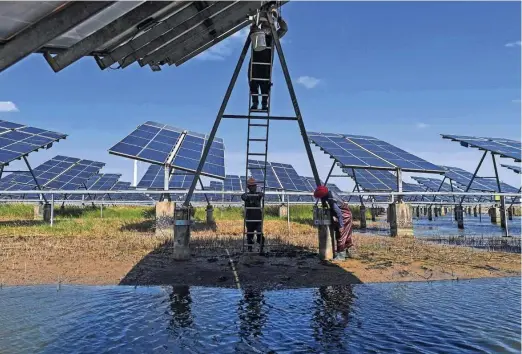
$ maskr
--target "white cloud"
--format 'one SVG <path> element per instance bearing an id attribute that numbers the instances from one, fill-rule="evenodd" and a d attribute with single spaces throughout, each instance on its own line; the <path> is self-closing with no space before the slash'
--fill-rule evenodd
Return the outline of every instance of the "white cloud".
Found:
<path id="1" fill-rule="evenodd" d="M 297 79 L 297 83 L 302 85 L 306 88 L 308 89 L 312 89 L 313 88 L 319 84 L 321 80 L 313 77 L 307 76 L 302 76 Z"/>
<path id="2" fill-rule="evenodd" d="M 418 129 L 424 129 L 428 127 L 429 127 L 429 125 L 425 123 L 419 122 L 421 123 L 417 123 L 417 125 L 416 125 Z"/>
<path id="3" fill-rule="evenodd" d="M 17 107 L 13 102 L 9 101 L 0 101 L 0 112 L 17 112 L 19 111 Z"/>
<path id="4" fill-rule="evenodd" d="M 520 47 L 522 43 L 521 41 L 514 41 L 516 42 L 511 42 L 504 45 L 507 47 L 518 47 L 516 46 Z"/>

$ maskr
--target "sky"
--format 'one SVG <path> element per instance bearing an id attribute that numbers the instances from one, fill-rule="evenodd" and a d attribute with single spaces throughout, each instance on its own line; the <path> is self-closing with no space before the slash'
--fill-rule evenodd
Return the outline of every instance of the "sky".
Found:
<path id="1" fill-rule="evenodd" d="M 521 140 L 521 2 L 290 2 L 283 7 L 282 15 L 288 22 L 289 30 L 283 41 L 284 52 L 307 130 L 325 132 L 370 135 L 388 142 L 436 164 L 455 166 L 474 172 L 482 153 L 441 138 L 440 133 L 500 137 Z M 159 73 L 136 63 L 123 70 L 100 70 L 93 58 L 85 58 L 55 74 L 41 55 L 33 54 L 0 74 L 0 118 L 68 134 L 67 139 L 55 144 L 51 149 L 30 154 L 29 161 L 35 166 L 58 154 L 106 162 L 102 172 L 123 174 L 121 180 L 132 181 L 133 160 L 108 154 L 108 149 L 146 121 L 151 120 L 202 133 L 210 132 L 246 37 L 244 30 L 179 67 L 164 67 Z M 292 164 L 300 175 L 312 176 L 297 122 L 271 122 L 269 160 Z M 224 120 L 217 135 L 225 140 L 226 174 L 245 174 L 246 124 L 244 120 Z M 293 109 L 280 67 L 275 64 L 271 107 L 273 115 L 293 115 Z M 244 66 L 227 108 L 228 114 L 248 114 L 247 72 Z M 320 176 L 325 179 L 333 160 L 312 145 Z M 501 180 L 520 187 L 520 176 L 509 170 L 500 167 Z M 488 156 L 478 175 L 493 176 L 492 158 Z M 353 182 L 348 178 L 331 179 L 344 190 L 352 190 Z M 147 164 L 139 163 L 139 176 L 145 172 Z M 501 159 L 502 163 L 514 164 L 513 160 Z M 404 174 L 404 181 L 411 181 L 410 174 Z M 19 161 L 11 166 L 21 166 Z"/>

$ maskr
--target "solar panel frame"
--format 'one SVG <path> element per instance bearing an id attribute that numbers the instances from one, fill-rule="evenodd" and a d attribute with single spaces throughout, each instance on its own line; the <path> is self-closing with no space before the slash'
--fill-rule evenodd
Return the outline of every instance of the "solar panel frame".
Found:
<path id="1" fill-rule="evenodd" d="M 501 164 L 501 166 L 511 170 L 515 172 L 516 173 L 521 174 L 521 166 L 519 165 L 515 166 L 513 165 Z"/>
<path id="2" fill-rule="evenodd" d="M 143 176 L 138 183 L 137 188 L 142 189 L 164 189 L 165 167 L 159 165 L 151 164 Z M 187 173 L 182 171 L 173 171 L 169 176 L 169 181 L 168 183 L 169 189 L 188 189 L 190 186 L 194 178 L 194 174 Z"/>
<path id="3" fill-rule="evenodd" d="M 446 170 L 445 176 L 461 185 L 465 191 L 467 186 L 473 175 L 472 173 L 459 168 L 447 166 L 440 166 Z M 474 190 L 486 192 L 498 192 L 498 188 L 496 180 L 475 176 L 475 177 L 470 187 L 470 190 Z M 503 192 L 510 193 L 516 193 L 519 191 L 514 187 L 509 185 L 503 182 L 500 182 L 500 186 Z"/>

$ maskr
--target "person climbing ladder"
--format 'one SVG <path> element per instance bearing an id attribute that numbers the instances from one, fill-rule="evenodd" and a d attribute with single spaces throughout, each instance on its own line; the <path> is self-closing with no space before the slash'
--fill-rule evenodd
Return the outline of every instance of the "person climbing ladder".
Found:
<path id="1" fill-rule="evenodd" d="M 262 211 L 262 201 L 264 197 L 263 193 L 257 191 L 257 184 L 254 178 L 252 177 L 248 179 L 247 184 L 248 191 L 240 196 L 245 203 L 245 217 L 248 252 L 252 252 L 252 249 L 254 234 L 256 235 L 256 241 L 260 246 L 260 254 L 263 251 L 264 239 L 262 232 L 262 222 L 263 218 Z"/>

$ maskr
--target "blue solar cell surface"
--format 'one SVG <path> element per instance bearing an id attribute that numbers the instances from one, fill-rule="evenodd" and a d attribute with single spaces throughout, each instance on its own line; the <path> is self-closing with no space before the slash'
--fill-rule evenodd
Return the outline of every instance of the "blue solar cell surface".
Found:
<path id="1" fill-rule="evenodd" d="M 346 173 L 351 177 L 354 178 L 362 189 L 366 191 L 390 191 L 397 190 L 396 176 L 388 171 L 377 170 L 357 169 L 348 169 L 346 168 L 342 171 Z"/>
<path id="2" fill-rule="evenodd" d="M 143 193 L 120 194 L 117 193 L 104 196 L 104 200 L 106 201 L 113 200 L 111 201 L 133 202 L 148 203 L 152 203 L 153 199 Z M 133 189 L 130 182 L 126 182 L 118 181 L 110 190 L 116 191 L 129 190 Z"/>
<path id="3" fill-rule="evenodd" d="M 368 168 L 393 170 L 400 168 L 405 171 L 442 173 L 441 168 L 388 143 L 372 137 L 326 133 L 307 132 L 310 141 L 315 144 L 337 161 L 341 167 Z"/>
<path id="4" fill-rule="evenodd" d="M 267 171 L 266 186 L 267 189 L 294 191 L 309 191 L 309 184 L 303 180 L 303 177 L 299 176 L 292 165 L 288 164 L 273 162 L 267 162 L 266 173 Z M 264 177 L 263 170 L 258 168 L 264 166 L 264 161 L 252 160 L 248 160 L 249 171 L 260 185 Z M 250 168 L 252 167 L 259 167 L 257 168 Z"/>
<path id="5" fill-rule="evenodd" d="M 472 147 L 492 152 L 498 154 L 502 157 L 512 158 L 520 162 L 522 153 L 521 142 L 513 140 L 500 138 L 466 136 L 452 135 L 440 134 L 444 139 L 448 139 L 459 142 L 463 146 L 468 147 Z"/>
<path id="6" fill-rule="evenodd" d="M 412 176 L 412 178 L 426 189 L 426 191 L 439 192 L 463 192 L 462 189 L 455 185 L 451 185 L 447 183 L 442 183 L 442 180 L 431 178 L 420 177 L 416 176 Z M 441 202 L 446 202 L 450 203 L 458 201 L 458 197 L 446 196 L 436 196 L 434 201 Z M 475 201 L 475 198 L 468 197 L 465 201 Z M 432 196 L 428 196 L 424 199 L 432 200 L 435 198 Z"/>
<path id="7" fill-rule="evenodd" d="M 165 168 L 163 166 L 151 164 L 138 184 L 137 188 L 150 189 L 164 189 Z M 169 189 L 188 189 L 193 180 L 194 175 L 181 171 L 175 171 L 170 175 L 169 184 Z"/>
<path id="8" fill-rule="evenodd" d="M 509 169 L 519 174 L 521 173 L 521 166 L 519 165 L 513 165 L 501 164 L 501 166 Z"/>
<path id="9" fill-rule="evenodd" d="M 66 138 L 66 134 L 40 129 L 6 121 L 0 120 L 0 165 L 5 165 L 12 161 L 39 149 L 50 146 L 54 142 Z"/>
<path id="10" fill-rule="evenodd" d="M 208 136 L 159 123 L 148 121 L 135 129 L 131 134 L 109 149 L 109 153 L 160 165 L 169 165 L 175 169 L 190 172 L 196 172 Z M 224 145 L 223 140 L 219 138 L 215 138 L 212 144 L 202 171 L 202 175 L 223 179 L 225 176 L 224 157 Z"/>
<path id="11" fill-rule="evenodd" d="M 118 181 L 121 176 L 120 174 L 98 174 L 91 177 L 85 184 L 87 191 L 97 190 L 99 191 L 106 190 L 110 190 Z M 102 195 L 89 195 L 88 192 L 83 196 L 83 200 L 101 199 Z M 68 197 L 67 200 L 82 200 L 82 195 L 75 194 Z"/>
<path id="12" fill-rule="evenodd" d="M 248 160 L 248 168 L 252 176 L 257 182 L 259 187 L 262 188 L 262 182 L 264 179 L 264 170 L 262 169 L 264 166 L 264 161 L 252 160 Z M 267 162 L 266 169 L 266 179 L 265 190 L 272 189 L 279 190 L 283 189 L 276 176 L 271 166 L 271 162 Z"/>

